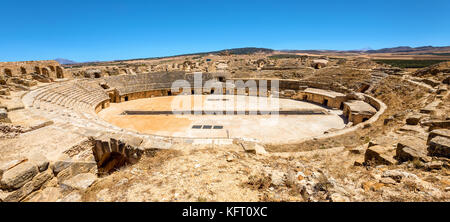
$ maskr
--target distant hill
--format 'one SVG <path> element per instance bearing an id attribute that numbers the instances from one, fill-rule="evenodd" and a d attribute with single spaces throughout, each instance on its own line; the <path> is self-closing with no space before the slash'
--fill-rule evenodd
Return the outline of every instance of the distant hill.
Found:
<path id="1" fill-rule="evenodd" d="M 154 59 L 169 58 L 183 56 L 203 56 L 211 54 L 220 55 L 218 54 L 241 55 L 246 55 L 258 53 L 271 53 L 275 51 L 275 50 L 267 48 L 246 47 L 242 48 L 240 48 L 226 49 L 217 51 L 203 52 L 185 54 L 181 54 L 172 56 L 156 57 L 146 58 L 142 58 L 123 60 L 115 60 L 114 62 L 126 61 L 143 60 L 150 59 Z"/>
<path id="2" fill-rule="evenodd" d="M 53 59 L 63 65 L 65 65 L 76 64 L 77 62 L 71 60 L 60 58 L 55 58 L 57 59 Z"/>
<path id="3" fill-rule="evenodd" d="M 340 54 L 344 55 L 350 53 L 355 54 L 363 54 L 390 53 L 395 53 L 396 56 L 405 55 L 411 55 L 418 56 L 422 55 L 433 56 L 450 56 L 450 46 L 439 47 L 429 46 L 424 46 L 415 48 L 408 46 L 401 46 L 397 47 L 378 49 L 374 50 L 369 47 L 361 49 L 351 50 L 297 50 L 293 49 L 277 50 L 266 48 L 249 47 L 226 49 L 216 51 L 182 54 L 170 56 L 156 57 L 138 58 L 107 61 L 97 61 L 77 62 L 62 58 L 54 59 L 63 65 L 71 65 L 75 64 L 80 66 L 90 64 L 99 64 L 111 62 L 120 62 L 140 60 L 150 60 L 168 58 L 173 58 L 183 56 L 194 56 L 203 57 L 211 54 L 216 55 L 248 55 L 258 53 L 266 53 L 268 54 L 276 52 L 283 52 L 287 54 L 298 53 L 316 54 L 321 55 L 333 54 L 337 55 Z M 288 55 L 277 55 L 276 58 L 286 57 Z"/>
<path id="4" fill-rule="evenodd" d="M 429 52 L 450 51 L 450 46 L 438 47 L 430 46 L 426 46 L 418 47 L 414 48 L 409 46 L 401 46 L 397 47 L 389 48 L 376 49 L 378 50 L 370 49 L 369 47 L 365 49 L 355 50 L 281 50 L 282 52 L 295 53 L 309 53 L 313 54 L 330 53 L 330 52 L 337 53 L 365 53 L 369 54 L 382 53 L 409 53 L 420 52 L 424 53 L 425 52 Z"/>
<path id="5" fill-rule="evenodd" d="M 439 51 L 446 51 L 450 50 L 450 47 L 446 46 L 447 47 L 441 47 L 427 46 L 417 47 L 415 48 L 407 46 L 399 46 L 401 47 L 386 48 L 375 50 L 369 50 L 365 52 L 368 53 L 407 53 L 423 51 L 434 51 L 432 52 Z"/>
<path id="6" fill-rule="evenodd" d="M 246 47 L 244 48 L 239 48 L 227 49 L 216 51 L 204 52 L 187 54 L 177 55 L 177 56 L 196 55 L 218 54 L 243 55 L 245 55 L 257 53 L 271 53 L 275 51 L 276 50 L 266 48 Z"/>

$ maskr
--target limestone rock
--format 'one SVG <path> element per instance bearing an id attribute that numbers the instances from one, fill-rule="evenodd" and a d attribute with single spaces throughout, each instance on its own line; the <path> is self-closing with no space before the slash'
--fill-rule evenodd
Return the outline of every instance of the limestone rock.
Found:
<path id="1" fill-rule="evenodd" d="M 397 144 L 396 154 L 395 158 L 401 162 L 416 160 L 419 160 L 423 162 L 429 162 L 430 158 L 426 156 L 426 147 L 424 141 L 421 140 L 416 138 L 411 137 L 407 137 L 407 139 L 404 139 Z"/>
<path id="2" fill-rule="evenodd" d="M 6 110 L 7 109 L 1 108 L 0 109 L 0 121 L 5 120 L 8 118 L 8 114 Z"/>
<path id="3" fill-rule="evenodd" d="M 431 120 L 422 122 L 421 121 L 421 125 L 425 126 L 429 126 L 430 128 L 430 130 L 441 129 L 450 129 L 450 120 Z"/>
<path id="4" fill-rule="evenodd" d="M 406 118 L 406 123 L 409 125 L 417 125 L 423 117 L 422 115 L 416 114 L 417 115 L 412 115 Z"/>
<path id="5" fill-rule="evenodd" d="M 67 180 L 72 177 L 73 177 L 72 172 L 70 168 L 67 168 L 58 173 L 57 178 L 57 180 L 59 184 Z"/>
<path id="6" fill-rule="evenodd" d="M 422 133 L 426 131 L 421 127 L 418 125 L 405 125 L 403 126 L 399 129 L 399 131 L 403 132 L 418 133 Z"/>
<path id="7" fill-rule="evenodd" d="M 91 173 L 82 173 L 84 174 L 79 174 L 63 182 L 61 185 L 70 189 L 84 190 L 88 188 L 90 186 L 97 180 L 97 176 Z"/>
<path id="8" fill-rule="evenodd" d="M 379 182 L 385 184 L 396 184 L 397 182 L 393 179 L 389 177 L 384 177 L 380 179 Z"/>
<path id="9" fill-rule="evenodd" d="M 256 154 L 267 154 L 267 152 L 263 146 L 259 144 L 255 144 L 255 150 Z"/>
<path id="10" fill-rule="evenodd" d="M 40 188 L 48 181 L 54 177 L 53 172 L 49 169 L 45 171 L 38 174 L 34 177 L 32 181 L 33 185 L 33 189 L 36 190 Z"/>
<path id="11" fill-rule="evenodd" d="M 434 169 L 438 170 L 442 168 L 444 165 L 444 163 L 440 161 L 434 161 L 427 163 L 424 165 L 425 169 L 430 170 L 434 170 Z"/>
<path id="12" fill-rule="evenodd" d="M 38 168 L 40 173 L 44 171 L 47 170 L 48 166 L 49 166 L 49 162 L 47 158 L 43 155 L 39 153 L 35 153 L 28 157 L 29 161 L 33 162 Z"/>
<path id="13" fill-rule="evenodd" d="M 24 202 L 55 202 L 62 197 L 61 189 L 60 188 L 52 187 L 48 187 L 41 191 L 38 191 L 34 193 L 24 200 Z"/>
<path id="14" fill-rule="evenodd" d="M 387 154 L 389 150 L 385 147 L 379 146 L 380 145 L 376 145 L 371 147 L 370 147 L 366 150 L 364 162 L 367 164 L 373 163 L 377 165 L 391 165 L 396 164 L 396 160 L 394 158 Z"/>
<path id="15" fill-rule="evenodd" d="M 28 160 L 24 158 L 21 159 L 18 159 L 10 161 L 4 162 L 0 162 L 0 180 L 4 172 Z"/>
<path id="16" fill-rule="evenodd" d="M 358 157 L 356 161 L 355 159 L 354 166 L 363 166 L 365 162 L 365 158 L 362 156 L 360 157 Z"/>
<path id="17" fill-rule="evenodd" d="M 286 182 L 285 182 L 287 187 L 295 187 L 297 180 L 298 182 L 298 177 L 295 171 L 293 170 L 289 170 L 286 176 Z"/>
<path id="18" fill-rule="evenodd" d="M 422 83 L 423 82 L 426 84 L 430 85 L 431 87 L 435 87 L 441 84 L 440 83 L 439 81 L 427 78 L 426 79 L 422 79 Z"/>
<path id="19" fill-rule="evenodd" d="M 71 166 L 70 167 L 72 175 L 77 175 L 83 173 L 91 173 L 96 174 L 97 172 L 97 163 L 93 161 L 94 162 L 73 162 Z"/>
<path id="20" fill-rule="evenodd" d="M 5 199 L 13 192 L 4 191 L 0 189 L 0 203 L 3 202 L 5 202 Z"/>
<path id="21" fill-rule="evenodd" d="M 29 162 L 25 162 L 25 163 L 20 164 L 5 172 L 3 174 L 1 181 L 1 187 L 4 189 L 12 190 L 17 189 L 23 186 L 27 182 L 32 180 L 34 176 L 38 173 L 38 168 L 33 163 Z"/>
<path id="22" fill-rule="evenodd" d="M 267 154 L 267 153 L 264 147 L 262 145 L 252 142 L 244 141 L 240 143 L 241 147 L 243 148 L 245 152 L 249 153 L 258 154 Z"/>
<path id="23" fill-rule="evenodd" d="M 22 186 L 21 188 L 14 191 L 9 194 L 3 201 L 8 202 L 19 202 L 33 192 L 34 190 L 33 182 L 29 181 L 29 182 Z"/>
<path id="24" fill-rule="evenodd" d="M 47 170 L 47 171 L 37 174 L 32 180 L 28 182 L 20 188 L 12 192 L 5 198 L 4 197 L 4 201 L 9 202 L 18 202 L 23 200 L 33 192 L 40 189 L 44 183 L 51 179 L 53 176 L 53 174 L 51 170 Z"/>
<path id="25" fill-rule="evenodd" d="M 450 85 L 450 76 L 448 76 L 441 82 L 448 85 Z"/>
<path id="26" fill-rule="evenodd" d="M 80 202 L 82 201 L 82 197 L 80 193 L 77 191 L 73 191 L 73 192 L 64 197 L 57 200 L 57 202 Z"/>
<path id="27" fill-rule="evenodd" d="M 434 137 L 439 136 L 443 137 L 450 138 L 450 129 L 435 129 L 437 130 L 432 130 L 429 134 L 427 142 L 428 145 L 429 143 Z"/>
<path id="28" fill-rule="evenodd" d="M 448 158 L 450 158 L 450 138 L 443 137 L 439 136 L 437 136 L 430 140 L 428 149 L 429 155 L 436 156 L 440 156 Z"/>
<path id="29" fill-rule="evenodd" d="M 58 185 L 58 179 L 55 177 L 53 177 L 53 178 L 46 182 L 42 187 L 44 189 L 50 187 L 57 187 Z"/>
<path id="30" fill-rule="evenodd" d="M 285 180 L 285 174 L 283 172 L 274 170 L 274 171 L 271 172 L 271 175 L 272 185 L 276 186 L 280 186 L 284 184 Z"/>
<path id="31" fill-rule="evenodd" d="M 7 96 L 11 95 L 9 89 L 0 89 L 0 95 L 4 95 Z"/>
<path id="32" fill-rule="evenodd" d="M 62 171 L 67 168 L 73 164 L 73 162 L 69 160 L 65 160 L 63 161 L 57 161 L 53 164 L 52 164 L 51 168 L 52 168 L 54 174 L 57 175 Z"/>
<path id="33" fill-rule="evenodd" d="M 414 174 L 398 170 L 387 170 L 382 173 L 382 177 L 387 177 L 391 178 L 397 182 L 401 182 L 403 180 L 401 179 L 407 178 L 413 180 L 419 180 L 417 176 Z"/>
<path id="34" fill-rule="evenodd" d="M 57 173 L 58 181 L 60 183 L 70 178 L 79 174 L 86 173 L 98 174 L 97 173 L 97 163 L 95 162 L 83 162 L 69 161 L 71 162 L 65 161 L 61 161 L 59 167 L 56 163 L 54 166 L 54 172 L 56 168 L 57 170 L 64 169 Z"/>
<path id="35" fill-rule="evenodd" d="M 105 189 L 103 189 L 97 193 L 96 198 L 97 196 L 97 202 L 112 202 L 114 200 L 114 196 L 111 196 L 115 194 L 111 192 L 109 192 L 111 191 L 107 188 Z"/>
<path id="36" fill-rule="evenodd" d="M 386 125 L 387 125 L 391 122 L 394 122 L 396 120 L 392 117 L 388 117 L 385 119 L 384 120 L 383 124 Z"/>
<path id="37" fill-rule="evenodd" d="M 333 193 L 330 197 L 331 202 L 348 202 L 350 201 L 348 197 L 342 196 L 341 194 L 337 193 Z"/>

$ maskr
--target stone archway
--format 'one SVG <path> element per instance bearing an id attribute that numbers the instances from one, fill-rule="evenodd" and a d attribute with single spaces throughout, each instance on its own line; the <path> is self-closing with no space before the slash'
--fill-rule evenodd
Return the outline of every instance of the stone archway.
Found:
<path id="1" fill-rule="evenodd" d="M 10 76 L 11 77 L 12 76 L 12 72 L 11 69 L 6 68 L 4 69 L 4 73 L 6 76 Z"/>
<path id="2" fill-rule="evenodd" d="M 144 141 L 140 138 L 134 137 L 129 137 L 125 135 L 110 135 L 106 134 L 99 137 L 94 140 L 93 153 L 96 163 L 97 161 L 98 174 L 107 174 L 112 172 L 127 164 L 134 164 L 140 159 L 142 155 L 142 151 L 138 147 Z"/>
<path id="3" fill-rule="evenodd" d="M 47 77 L 51 77 L 49 75 L 49 70 L 46 68 L 42 68 L 41 72 L 43 73 L 41 74 Z"/>
<path id="4" fill-rule="evenodd" d="M 63 71 L 63 69 L 61 67 L 57 66 L 56 69 L 56 74 L 57 78 L 64 78 Z"/>

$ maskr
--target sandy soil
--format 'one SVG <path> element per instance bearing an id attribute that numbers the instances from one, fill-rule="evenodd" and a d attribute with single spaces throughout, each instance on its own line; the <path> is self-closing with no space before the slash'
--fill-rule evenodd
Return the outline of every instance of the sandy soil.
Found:
<path id="1" fill-rule="evenodd" d="M 345 121 L 340 115 L 339 111 L 326 109 L 318 105 L 306 102 L 283 99 L 277 100 L 278 104 L 271 99 L 261 102 L 254 101 L 254 98 L 242 96 L 238 98 L 245 102 L 242 104 L 237 102 L 230 97 L 219 98 L 216 96 L 198 96 L 199 100 L 199 104 L 194 104 L 194 100 L 189 96 L 182 96 L 180 97 L 161 97 L 135 100 L 118 104 L 113 104 L 108 108 L 100 112 L 99 116 L 105 120 L 117 126 L 142 133 L 170 136 L 203 138 L 208 137 L 235 138 L 252 138 L 264 143 L 276 143 L 290 141 L 298 141 L 306 138 L 323 134 L 326 131 L 333 128 L 340 129 L 345 127 Z M 185 110 L 191 108 L 195 110 L 277 110 L 279 105 L 280 110 L 322 110 L 330 113 L 323 115 L 281 115 L 277 116 L 263 115 L 183 115 L 120 115 L 127 110 L 152 111 L 172 111 L 171 103 L 178 101 L 175 99 L 180 99 L 184 104 L 188 104 L 187 108 L 179 108 L 179 110 Z M 192 125 L 202 125 L 223 126 L 223 129 L 214 130 L 196 129 L 192 129 Z M 275 137 L 272 135 L 280 135 Z"/>

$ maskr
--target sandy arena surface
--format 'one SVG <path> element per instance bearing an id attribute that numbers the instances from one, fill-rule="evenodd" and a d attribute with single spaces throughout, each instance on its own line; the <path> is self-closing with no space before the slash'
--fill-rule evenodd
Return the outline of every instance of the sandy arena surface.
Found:
<path id="1" fill-rule="evenodd" d="M 252 138 L 264 143 L 278 143 L 290 141 L 297 141 L 322 134 L 326 131 L 332 129 L 341 129 L 345 127 L 346 120 L 341 117 L 342 111 L 338 110 L 331 110 L 312 103 L 287 99 L 280 99 L 261 97 L 257 98 L 245 96 L 228 96 L 204 95 L 186 96 L 161 97 L 141 99 L 120 103 L 112 103 L 110 107 L 101 111 L 98 116 L 111 123 L 123 128 L 143 133 L 159 135 L 198 138 Z M 321 115 L 280 115 L 276 116 L 270 115 L 148 115 L 120 115 L 125 111 L 154 111 L 191 110 L 233 110 L 237 111 L 248 110 L 261 110 L 266 111 L 279 110 L 284 110 L 322 110 L 328 114 Z M 191 129 L 195 125 L 223 126 L 223 129 Z"/>

